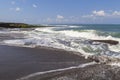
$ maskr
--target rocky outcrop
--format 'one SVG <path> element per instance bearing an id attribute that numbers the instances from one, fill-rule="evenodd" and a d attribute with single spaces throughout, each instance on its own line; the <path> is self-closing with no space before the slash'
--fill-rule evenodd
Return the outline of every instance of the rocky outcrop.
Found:
<path id="1" fill-rule="evenodd" d="M 92 40 L 92 42 L 99 42 L 106 43 L 111 45 L 115 45 L 119 44 L 119 42 L 114 40 Z"/>
<path id="2" fill-rule="evenodd" d="M 28 24 L 20 23 L 0 23 L 0 27 L 9 28 L 19 28 L 28 26 Z"/>
<path id="3" fill-rule="evenodd" d="M 28 28 L 41 27 L 45 27 L 47 26 L 37 25 L 31 25 L 23 23 L 0 23 L 0 27 L 7 28 Z"/>

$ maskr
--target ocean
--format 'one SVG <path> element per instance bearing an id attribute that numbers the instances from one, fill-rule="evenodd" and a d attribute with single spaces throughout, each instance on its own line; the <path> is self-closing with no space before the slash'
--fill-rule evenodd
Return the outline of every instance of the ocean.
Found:
<path id="1" fill-rule="evenodd" d="M 37 47 L 42 46 L 55 48 L 62 49 L 69 51 L 72 51 L 79 52 L 78 55 L 81 54 L 85 56 L 93 55 L 98 56 L 105 56 L 115 58 L 120 58 L 120 44 L 115 45 L 111 45 L 106 43 L 96 42 L 91 43 L 92 40 L 114 40 L 120 42 L 120 25 L 118 24 L 66 24 L 62 25 L 57 24 L 53 25 L 46 25 L 49 27 L 36 28 L 28 29 L 30 28 L 24 29 L 16 28 L 12 29 L 8 29 L 2 28 L 0 30 L 0 44 L 5 45 L 17 46 L 24 47 Z"/>

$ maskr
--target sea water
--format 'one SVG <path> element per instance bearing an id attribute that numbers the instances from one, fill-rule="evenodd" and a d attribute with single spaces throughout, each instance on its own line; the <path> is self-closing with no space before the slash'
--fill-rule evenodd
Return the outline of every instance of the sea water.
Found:
<path id="1" fill-rule="evenodd" d="M 27 29 L 2 29 L 0 30 L 0 34 L 9 35 L 14 38 L 12 39 L 5 39 L 0 42 L 1 44 L 10 45 L 26 47 L 36 47 L 43 46 L 56 48 L 60 49 L 64 49 L 70 51 L 72 51 L 81 52 L 77 55 L 82 54 L 86 56 L 92 55 L 101 56 L 105 56 L 115 58 L 120 58 L 120 44 L 115 45 L 106 44 L 106 43 L 95 42 L 91 43 L 92 40 L 114 40 L 119 42 L 120 43 L 120 25 L 116 24 L 66 24 L 62 25 L 56 24 L 58 25 L 50 25 L 47 27 L 38 28 L 34 28 L 29 30 L 29 28 Z M 15 34 L 21 34 L 25 36 L 19 37 L 20 36 L 15 36 Z"/>
<path id="2" fill-rule="evenodd" d="M 27 29 L 17 28 L 12 29 L 6 28 L 1 28 L 0 31 L 0 44 L 3 45 L 17 46 L 24 47 L 30 47 L 32 48 L 42 46 L 55 48 L 62 49 L 69 51 L 73 51 L 77 52 L 77 55 L 81 55 L 81 54 L 85 56 L 105 56 L 102 58 L 106 58 L 106 57 L 114 60 L 115 59 L 120 59 L 120 25 L 114 24 L 68 24 L 60 25 L 56 24 L 58 25 L 49 25 L 48 27 L 34 28 L 25 28 Z M 91 63 L 86 63 L 81 65 L 63 69 L 53 70 L 42 72 L 32 73 L 34 74 L 32 74 L 17 80 L 24 80 L 24 79 L 33 77 L 38 76 L 42 74 L 50 73 L 60 71 L 64 71 L 69 70 L 75 68 L 82 68 L 87 66 L 97 64 L 94 62 L 89 62 Z M 119 42 L 119 44 L 115 45 L 111 45 L 106 43 L 96 42 L 91 43 L 92 40 L 114 40 Z M 115 62 L 112 61 L 108 63 L 108 65 L 115 66 L 120 66 L 120 62 L 119 60 Z M 101 58 L 101 60 L 105 60 L 103 59 Z"/>

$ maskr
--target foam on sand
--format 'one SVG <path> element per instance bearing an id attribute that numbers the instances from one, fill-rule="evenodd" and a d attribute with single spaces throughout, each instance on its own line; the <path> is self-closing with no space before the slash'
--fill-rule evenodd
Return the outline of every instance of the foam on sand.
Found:
<path id="1" fill-rule="evenodd" d="M 67 68 L 54 70 L 47 71 L 43 72 L 39 72 L 31 74 L 27 76 L 23 77 L 19 79 L 16 80 L 33 80 L 35 78 L 42 79 L 42 76 L 48 74 L 52 76 L 59 73 L 63 73 L 62 72 L 70 70 L 75 69 L 83 68 L 88 66 L 98 64 L 95 62 L 88 62 L 90 63 L 85 63 L 78 66 L 75 66 Z"/>

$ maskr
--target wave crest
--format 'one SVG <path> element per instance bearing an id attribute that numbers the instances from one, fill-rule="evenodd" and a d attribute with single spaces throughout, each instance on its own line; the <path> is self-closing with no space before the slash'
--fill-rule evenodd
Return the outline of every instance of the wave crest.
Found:
<path id="1" fill-rule="evenodd" d="M 23 33 L 25 32 L 25 34 L 28 35 L 23 38 L 25 39 L 18 39 L 8 40 L 4 40 L 3 43 L 8 45 L 25 46 L 31 47 L 44 46 L 56 48 L 63 49 L 71 51 L 74 51 L 79 52 L 86 56 L 91 55 L 101 55 L 99 56 L 103 55 L 110 56 L 108 57 L 120 58 L 120 44 L 116 45 L 112 45 L 112 46 L 108 44 L 97 42 L 91 43 L 91 40 L 116 40 L 120 42 L 120 39 L 119 38 L 115 38 L 109 35 L 108 36 L 102 35 L 105 34 L 105 33 L 94 30 L 78 30 L 80 31 L 72 30 L 64 30 L 56 31 L 54 27 L 49 27 L 47 28 L 37 28 L 33 30 L 29 31 L 21 31 L 21 33 Z M 18 32 L 20 32 L 19 30 Z M 117 46 L 119 47 L 116 47 Z"/>

